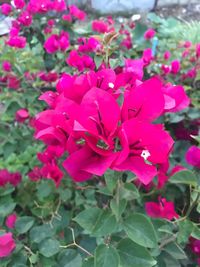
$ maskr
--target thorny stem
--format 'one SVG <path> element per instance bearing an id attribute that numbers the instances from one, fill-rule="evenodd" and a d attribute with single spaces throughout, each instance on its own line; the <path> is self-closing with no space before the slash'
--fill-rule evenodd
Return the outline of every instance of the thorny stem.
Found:
<path id="1" fill-rule="evenodd" d="M 75 236 L 73 228 L 70 228 L 70 229 L 72 233 L 72 235 L 73 243 L 69 244 L 65 246 L 59 246 L 62 248 L 68 248 L 74 246 L 78 248 L 84 252 L 91 257 L 93 257 L 93 255 L 88 251 L 87 250 L 76 243 Z"/>

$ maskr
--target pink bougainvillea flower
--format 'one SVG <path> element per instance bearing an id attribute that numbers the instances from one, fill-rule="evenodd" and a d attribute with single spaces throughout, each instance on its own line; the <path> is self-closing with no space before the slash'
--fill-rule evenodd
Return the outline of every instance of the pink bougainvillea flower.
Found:
<path id="1" fill-rule="evenodd" d="M 71 23 L 72 21 L 72 16 L 69 14 L 64 14 L 62 17 L 63 20 L 68 22 Z"/>
<path id="2" fill-rule="evenodd" d="M 6 218 L 6 222 L 5 223 L 8 228 L 12 229 L 16 226 L 15 225 L 17 219 L 17 215 L 14 213 L 12 214 L 11 214 Z"/>
<path id="3" fill-rule="evenodd" d="M 10 72 L 12 70 L 12 66 L 10 62 L 8 61 L 3 61 L 2 64 L 2 69 L 6 72 Z"/>
<path id="4" fill-rule="evenodd" d="M 200 44 L 199 42 L 196 46 L 196 57 L 199 58 L 200 56 Z"/>
<path id="5" fill-rule="evenodd" d="M 199 256 L 200 256 L 200 240 L 192 237 L 190 237 L 189 240 L 190 241 L 189 246 L 193 253 Z"/>
<path id="6" fill-rule="evenodd" d="M 170 176 L 171 176 L 178 172 L 185 170 L 187 170 L 184 166 L 180 165 L 177 165 L 173 167 L 169 175 Z"/>
<path id="7" fill-rule="evenodd" d="M 164 75 L 166 75 L 170 73 L 171 67 L 167 65 L 163 65 L 162 63 L 161 69 Z"/>
<path id="8" fill-rule="evenodd" d="M 125 92 L 124 97 L 124 101 L 122 109 L 122 119 L 125 120 L 132 118 L 137 118 L 141 120 L 152 121 L 159 117 L 162 113 L 164 109 L 165 100 L 162 91 L 162 84 L 159 79 L 155 78 L 151 78 L 138 86 L 136 88 L 132 88 L 129 92 Z"/>
<path id="9" fill-rule="evenodd" d="M 32 15 L 27 11 L 23 11 L 18 18 L 18 21 L 23 25 L 27 27 L 31 25 L 32 23 Z"/>
<path id="10" fill-rule="evenodd" d="M 121 171 L 129 170 L 136 174 L 137 178 L 145 185 L 149 184 L 152 180 L 157 174 L 156 164 L 161 164 L 167 161 L 170 152 L 174 143 L 172 139 L 168 133 L 164 131 L 162 125 L 155 125 L 141 120 L 141 118 L 134 118 L 124 122 L 121 129 L 124 133 L 128 142 L 129 146 L 129 155 L 127 159 L 120 164 L 116 164 L 112 167 L 116 170 Z"/>
<path id="11" fill-rule="evenodd" d="M 66 10 L 67 8 L 65 0 L 54 0 L 52 4 L 52 9 L 58 12 L 62 12 Z"/>
<path id="12" fill-rule="evenodd" d="M 166 60 L 170 60 L 168 59 L 172 56 L 171 55 L 170 51 L 165 51 L 164 56 L 163 54 L 163 58 Z"/>
<path id="13" fill-rule="evenodd" d="M 7 77 L 7 86 L 8 88 L 16 90 L 19 89 L 20 85 L 20 81 L 18 77 L 14 75 L 10 75 L 10 73 Z"/>
<path id="14" fill-rule="evenodd" d="M 83 21 L 83 19 L 84 21 L 86 17 L 86 13 L 78 8 L 77 6 L 73 5 L 72 5 L 68 7 L 69 9 L 70 14 L 79 20 Z"/>
<path id="15" fill-rule="evenodd" d="M 47 12 L 52 9 L 52 4 L 51 0 L 40 0 L 34 1 L 36 0 L 30 0 L 27 6 L 27 11 L 28 11 L 34 14 L 36 13 L 40 13 L 42 14 Z"/>
<path id="16" fill-rule="evenodd" d="M 188 150 L 185 156 L 186 160 L 187 163 L 195 167 L 200 168 L 200 148 L 196 146 L 191 146 Z"/>
<path id="17" fill-rule="evenodd" d="M 164 94 L 165 100 L 165 112 L 177 112 L 182 110 L 188 107 L 190 103 L 190 98 L 187 96 L 183 87 L 179 85 L 178 86 L 174 86 L 170 84 L 167 85 L 162 87 L 162 90 Z"/>
<path id="18" fill-rule="evenodd" d="M 25 5 L 25 1 L 23 0 L 14 0 L 14 4 L 17 9 L 23 9 Z"/>
<path id="19" fill-rule="evenodd" d="M 171 72 L 172 74 L 176 74 L 179 73 L 180 69 L 181 69 L 181 65 L 179 60 L 175 60 L 171 62 Z"/>
<path id="20" fill-rule="evenodd" d="M 168 201 L 164 198 L 161 198 L 160 196 L 158 203 L 154 202 L 146 202 L 145 204 L 145 208 L 146 212 L 150 217 L 157 218 L 161 218 L 169 220 L 171 220 L 175 218 L 179 218 L 179 216 L 176 212 L 174 207 L 174 203 L 172 202 L 166 202 Z"/>
<path id="21" fill-rule="evenodd" d="M 63 172 L 60 170 L 55 161 L 50 162 L 52 163 L 48 163 L 44 165 L 41 169 L 41 173 L 43 177 L 44 178 L 48 179 L 52 179 L 54 182 L 57 188 L 59 186 L 63 176 Z"/>
<path id="22" fill-rule="evenodd" d="M 29 118 L 29 113 L 27 109 L 20 109 L 16 112 L 15 117 L 16 121 L 20 123 L 25 123 L 23 122 Z"/>
<path id="23" fill-rule="evenodd" d="M 57 158 L 61 157 L 64 151 L 64 149 L 62 147 L 58 146 L 48 146 L 46 150 L 43 152 L 38 153 L 37 156 L 40 161 L 46 164 L 47 163 L 54 162 L 56 159 Z"/>
<path id="24" fill-rule="evenodd" d="M 57 73 L 55 72 L 50 72 L 46 73 L 44 72 L 40 72 L 38 75 L 40 79 L 46 82 L 50 82 L 49 83 L 57 81 L 58 77 L 59 77 Z"/>
<path id="25" fill-rule="evenodd" d="M 93 60 L 90 56 L 86 55 L 82 55 L 82 57 L 76 50 L 72 50 L 69 54 L 68 59 L 67 57 L 66 62 L 69 66 L 77 68 L 80 71 L 82 71 L 86 69 L 92 69 L 92 71 L 95 67 L 94 61 Z"/>
<path id="26" fill-rule="evenodd" d="M 50 91 L 46 91 L 46 92 L 42 94 L 39 98 L 39 100 L 42 100 L 46 102 L 49 106 L 49 107 L 53 108 L 54 106 L 55 101 L 58 95 L 57 93 Z"/>
<path id="27" fill-rule="evenodd" d="M 5 43 L 9 46 L 17 48 L 22 49 L 26 46 L 26 38 L 24 36 L 20 36 L 16 35 L 14 36 L 10 36 L 7 42 Z"/>
<path id="28" fill-rule="evenodd" d="M 136 74 L 137 79 L 141 80 L 143 77 L 143 73 L 144 63 L 142 59 L 127 59 L 125 60 L 125 64 L 124 71 L 126 72 L 130 72 L 134 74 L 135 76 Z"/>
<path id="29" fill-rule="evenodd" d="M 78 50 L 79 52 L 84 53 L 95 52 L 101 48 L 101 44 L 100 43 L 96 38 L 92 37 L 91 37 L 87 39 L 85 38 L 79 38 L 78 41 L 80 44 Z"/>
<path id="30" fill-rule="evenodd" d="M 184 47 L 186 48 L 190 48 L 192 46 L 192 42 L 188 40 L 184 42 Z"/>
<path id="31" fill-rule="evenodd" d="M 54 53 L 58 51 L 58 50 L 65 51 L 69 46 L 69 34 L 66 32 L 62 31 L 59 35 L 55 34 L 52 35 L 45 41 L 44 46 L 45 50 L 49 53 Z"/>
<path id="32" fill-rule="evenodd" d="M 8 15 L 12 12 L 12 6 L 9 4 L 5 3 L 0 6 L 1 13 L 7 16 Z"/>
<path id="33" fill-rule="evenodd" d="M 12 233 L 7 233 L 0 235 L 0 258 L 3 258 L 9 256 L 15 248 L 16 247 L 15 242 L 12 236 Z"/>
<path id="34" fill-rule="evenodd" d="M 105 22 L 102 20 L 93 20 L 92 23 L 92 30 L 97 32 L 100 33 L 104 33 L 109 32 L 109 25 Z"/>
<path id="35" fill-rule="evenodd" d="M 148 40 L 152 39 L 155 35 L 155 33 L 156 33 L 154 29 L 149 29 L 144 33 L 144 37 L 147 41 Z"/>
<path id="36" fill-rule="evenodd" d="M 154 57 L 153 56 L 152 49 L 151 48 L 147 48 L 145 49 L 144 49 L 142 57 L 144 64 L 144 66 L 148 66 L 150 64 Z"/>
<path id="37" fill-rule="evenodd" d="M 42 172 L 40 167 L 36 166 L 31 170 L 33 171 L 31 171 L 27 174 L 30 180 L 35 181 L 37 181 L 41 179 L 42 177 Z"/>

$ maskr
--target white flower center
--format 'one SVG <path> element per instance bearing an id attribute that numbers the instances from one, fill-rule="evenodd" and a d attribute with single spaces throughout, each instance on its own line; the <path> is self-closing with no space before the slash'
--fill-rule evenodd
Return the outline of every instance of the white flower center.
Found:
<path id="1" fill-rule="evenodd" d="M 147 150 L 143 150 L 141 154 L 141 158 L 142 157 L 145 159 L 143 160 L 147 160 L 150 155 L 151 155 L 149 151 Z"/>
<path id="2" fill-rule="evenodd" d="M 108 83 L 109 88 L 114 88 L 114 84 L 110 82 L 111 83 Z"/>

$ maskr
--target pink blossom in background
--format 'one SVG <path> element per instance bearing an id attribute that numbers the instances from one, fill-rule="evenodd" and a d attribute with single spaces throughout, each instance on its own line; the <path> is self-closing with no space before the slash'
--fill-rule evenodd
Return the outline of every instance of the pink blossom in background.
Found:
<path id="1" fill-rule="evenodd" d="M 67 32 L 61 31 L 60 35 L 54 34 L 47 38 L 44 44 L 44 47 L 47 52 L 51 54 L 57 52 L 58 50 L 65 51 L 69 46 L 70 45 L 69 40 L 69 34 Z"/>
<path id="2" fill-rule="evenodd" d="M 93 20 L 92 23 L 92 30 L 97 32 L 100 33 L 104 33 L 109 32 L 109 25 L 105 22 L 102 20 Z"/>
<path id="3" fill-rule="evenodd" d="M 57 188 L 59 186 L 61 181 L 63 177 L 63 172 L 60 170 L 55 161 L 53 161 L 53 162 L 45 164 L 41 169 L 41 173 L 44 178 L 48 179 L 52 179 L 54 182 Z"/>
<path id="4" fill-rule="evenodd" d="M 185 40 L 184 47 L 186 48 L 190 48 L 192 46 L 192 42 L 188 40 L 186 42 Z"/>
<path id="5" fill-rule="evenodd" d="M 38 77 L 42 80 L 46 82 L 50 82 L 49 83 L 57 81 L 57 80 L 59 77 L 57 73 L 55 72 L 50 72 L 46 73 L 44 72 L 40 72 L 39 74 L 38 72 Z"/>
<path id="6" fill-rule="evenodd" d="M 163 65 L 162 63 L 161 69 L 164 75 L 166 75 L 170 73 L 171 69 L 171 67 L 167 65 Z"/>
<path id="7" fill-rule="evenodd" d="M 16 36 L 10 36 L 8 40 L 6 42 L 7 45 L 13 47 L 17 48 L 22 49 L 26 46 L 26 38 L 22 36 L 14 35 Z"/>
<path id="8" fill-rule="evenodd" d="M 27 11 L 23 11 L 18 18 L 18 21 L 23 25 L 27 27 L 31 25 L 32 23 L 32 15 Z"/>
<path id="9" fill-rule="evenodd" d="M 199 58 L 200 56 L 200 44 L 199 42 L 196 46 L 196 57 Z"/>
<path id="10" fill-rule="evenodd" d="M 20 85 L 20 81 L 17 76 L 13 75 L 9 75 L 11 74 L 7 75 L 7 86 L 8 88 L 16 90 L 19 89 Z"/>
<path id="11" fill-rule="evenodd" d="M 145 208 L 147 215 L 153 218 L 160 218 L 164 219 L 171 220 L 175 218 L 179 218 L 179 216 L 176 212 L 174 207 L 174 203 L 172 202 L 168 202 L 165 198 L 161 198 L 160 196 L 158 204 L 157 202 L 146 202 L 145 204 Z"/>
<path id="12" fill-rule="evenodd" d="M 129 72 L 133 73 L 140 81 L 143 77 L 143 72 L 144 64 L 142 59 L 125 59 L 125 63 L 124 70 L 125 72 Z"/>
<path id="13" fill-rule="evenodd" d="M 25 5 L 25 1 L 23 0 L 14 0 L 14 4 L 17 9 L 23 9 Z"/>
<path id="14" fill-rule="evenodd" d="M 155 36 L 156 32 L 155 30 L 150 28 L 151 29 L 149 29 L 144 33 L 144 37 L 146 40 L 150 40 L 151 39 Z"/>
<path id="15" fill-rule="evenodd" d="M 9 4 L 5 3 L 0 6 L 1 13 L 7 16 L 8 15 L 12 12 L 12 6 Z"/>
<path id="16" fill-rule="evenodd" d="M 151 48 L 148 48 L 144 49 L 142 57 L 144 64 L 144 66 L 148 66 L 154 58 L 152 53 L 152 49 Z"/>
<path id="17" fill-rule="evenodd" d="M 196 146 L 191 146 L 188 150 L 185 156 L 186 161 L 188 164 L 198 168 L 200 168 L 200 148 Z"/>
<path id="18" fill-rule="evenodd" d="M 68 22 L 71 23 L 72 21 L 72 16 L 69 14 L 64 14 L 62 17 L 63 20 Z"/>
<path id="19" fill-rule="evenodd" d="M 6 72 L 10 72 L 12 70 L 12 66 L 10 62 L 8 61 L 3 61 L 2 64 L 2 69 Z"/>
<path id="20" fill-rule="evenodd" d="M 180 71 L 181 67 L 180 61 L 179 60 L 175 60 L 171 62 L 171 72 L 172 74 L 176 74 Z"/>
<path id="21" fill-rule="evenodd" d="M 7 215 L 6 222 L 5 223 L 8 228 L 12 229 L 16 226 L 15 225 L 17 218 L 17 216 L 14 212 L 12 215 L 11 213 L 8 217 Z"/>
<path id="22" fill-rule="evenodd" d="M 25 123 L 23 122 L 29 118 L 29 113 L 27 109 L 20 109 L 16 112 L 15 117 L 16 121 L 20 123 Z"/>
<path id="23" fill-rule="evenodd" d="M 92 71 L 95 67 L 94 61 L 93 61 L 92 57 L 91 57 L 87 55 L 81 55 L 75 50 L 71 50 L 67 59 L 66 58 L 66 63 L 70 66 L 76 68 L 80 71 L 82 71 L 86 69 L 91 69 Z"/>
<path id="24" fill-rule="evenodd" d="M 6 169 L 0 169 L 0 187 L 4 186 L 8 183 L 12 184 L 13 186 L 17 186 L 21 181 L 22 177 L 20 173 L 17 172 L 13 173 L 10 172 Z"/>
<path id="25" fill-rule="evenodd" d="M 171 55 L 170 51 L 165 51 L 164 56 L 163 54 L 163 58 L 166 60 L 169 60 L 171 56 Z"/>
<path id="26" fill-rule="evenodd" d="M 83 19 L 84 21 L 86 17 L 86 13 L 78 8 L 78 7 L 74 5 L 70 5 L 72 6 L 69 6 L 69 10 L 70 14 L 79 20 L 83 21 Z"/>
<path id="27" fill-rule="evenodd" d="M 0 258 L 3 258 L 9 256 L 15 248 L 16 246 L 15 242 L 13 238 L 12 233 L 7 233 L 0 235 Z"/>

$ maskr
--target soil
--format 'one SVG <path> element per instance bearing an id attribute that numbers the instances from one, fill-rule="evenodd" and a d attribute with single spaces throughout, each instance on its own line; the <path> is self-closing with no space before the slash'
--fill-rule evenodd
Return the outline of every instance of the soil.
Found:
<path id="1" fill-rule="evenodd" d="M 183 6 L 178 5 L 174 5 L 169 7 L 156 8 L 155 11 L 155 13 L 162 17 L 166 18 L 170 16 L 174 17 L 180 20 L 185 21 L 197 20 L 200 21 L 200 3 L 198 4 L 190 4 Z"/>

